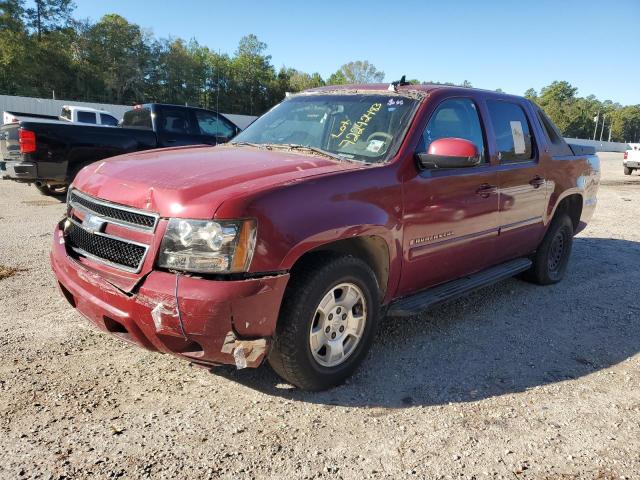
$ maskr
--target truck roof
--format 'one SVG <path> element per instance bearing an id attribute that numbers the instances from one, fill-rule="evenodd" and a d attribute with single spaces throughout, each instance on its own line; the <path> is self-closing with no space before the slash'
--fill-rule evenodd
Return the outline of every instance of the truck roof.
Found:
<path id="1" fill-rule="evenodd" d="M 449 90 L 457 92 L 464 92 L 473 91 L 486 93 L 507 98 L 522 98 L 522 96 L 508 94 L 503 92 L 498 92 L 491 90 L 440 84 L 407 84 L 396 86 L 396 92 L 401 93 L 416 93 L 420 95 L 425 95 L 432 91 L 439 90 Z M 381 83 L 373 84 L 358 84 L 336 85 L 318 87 L 303 91 L 306 92 L 321 92 L 350 91 L 362 91 L 381 92 L 389 91 L 390 83 Z"/>
<path id="2" fill-rule="evenodd" d="M 148 107 L 169 107 L 176 108 L 191 109 L 206 110 L 214 112 L 216 111 L 209 109 L 201 107 L 188 105 L 172 104 L 164 103 L 148 102 L 150 103 L 137 104 L 132 106 L 131 108 L 136 109 Z"/>

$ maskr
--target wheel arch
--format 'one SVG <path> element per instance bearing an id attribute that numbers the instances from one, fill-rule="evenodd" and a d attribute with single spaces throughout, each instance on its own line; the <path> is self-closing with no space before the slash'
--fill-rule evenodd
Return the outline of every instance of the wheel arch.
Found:
<path id="1" fill-rule="evenodd" d="M 296 271 L 309 262 L 316 260 L 318 256 L 323 254 L 344 255 L 351 255 L 362 260 L 371 268 L 377 279 L 380 292 L 380 298 L 384 299 L 388 290 L 391 266 L 389 245 L 383 237 L 376 235 L 363 235 L 359 236 L 336 240 L 319 245 L 306 251 L 295 260 L 290 270 L 294 276 Z"/>
<path id="2" fill-rule="evenodd" d="M 567 214 L 570 218 L 574 227 L 574 232 L 578 231 L 584 203 L 584 199 L 582 193 L 570 193 L 560 199 L 557 203 L 553 213 L 550 218 L 552 219 L 561 214 Z"/>

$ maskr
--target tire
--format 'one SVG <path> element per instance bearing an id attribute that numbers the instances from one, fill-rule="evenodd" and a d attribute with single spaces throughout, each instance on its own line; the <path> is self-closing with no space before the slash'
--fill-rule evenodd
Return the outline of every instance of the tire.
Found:
<path id="1" fill-rule="evenodd" d="M 633 171 L 633 169 L 625 166 L 624 169 L 624 174 L 627 175 L 631 175 Z"/>
<path id="2" fill-rule="evenodd" d="M 523 276 L 525 280 L 542 285 L 548 285 L 557 283 L 561 281 L 565 274 L 571 254 L 574 231 L 573 223 L 567 214 L 561 214 L 552 220 L 551 224 L 536 252 L 533 257 L 533 264 L 530 270 L 526 271 Z"/>
<path id="3" fill-rule="evenodd" d="M 42 195 L 58 197 L 66 195 L 68 187 L 68 185 L 60 185 L 40 184 L 42 185 L 34 184 L 38 190 Z"/>
<path id="4" fill-rule="evenodd" d="M 324 390 L 341 384 L 353 373 L 366 356 L 374 337 L 380 313 L 380 297 L 377 279 L 369 266 L 363 261 L 355 257 L 318 254 L 293 273 L 283 301 L 273 346 L 268 358 L 269 363 L 279 376 L 299 388 L 312 391 Z M 344 354 L 337 364 L 340 351 Z M 347 306 L 354 300 L 352 308 Z M 313 339 L 315 348 L 310 345 Z"/>

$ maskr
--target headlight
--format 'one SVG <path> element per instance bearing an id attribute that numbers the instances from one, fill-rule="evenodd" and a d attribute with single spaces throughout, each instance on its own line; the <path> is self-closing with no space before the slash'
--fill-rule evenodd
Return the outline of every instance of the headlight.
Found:
<path id="1" fill-rule="evenodd" d="M 160 247 L 158 265 L 164 268 L 204 273 L 223 273 L 242 272 L 248 270 L 252 257 L 255 244 L 256 229 L 254 220 L 230 221 L 189 220 L 172 218 L 169 223 Z"/>

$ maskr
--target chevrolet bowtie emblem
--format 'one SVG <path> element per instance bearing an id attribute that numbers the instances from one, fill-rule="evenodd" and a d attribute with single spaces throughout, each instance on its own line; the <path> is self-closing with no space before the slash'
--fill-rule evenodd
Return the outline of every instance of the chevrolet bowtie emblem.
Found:
<path id="1" fill-rule="evenodd" d="M 87 214 L 83 220 L 82 225 L 84 229 L 91 233 L 96 233 L 101 231 L 103 227 L 106 222 L 105 220 L 97 216 L 91 214 Z"/>

